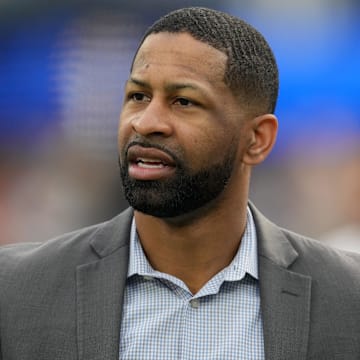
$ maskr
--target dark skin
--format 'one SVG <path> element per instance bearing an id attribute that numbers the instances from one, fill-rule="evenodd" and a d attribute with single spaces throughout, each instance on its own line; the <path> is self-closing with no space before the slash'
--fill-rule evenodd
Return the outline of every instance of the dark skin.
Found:
<path id="1" fill-rule="evenodd" d="M 227 185 L 219 196 L 201 208 L 176 217 L 168 218 L 159 218 L 135 211 L 135 219 L 139 236 L 144 250 L 149 261 L 156 270 L 173 275 L 182 280 L 193 294 L 197 293 L 211 278 L 229 264 L 238 250 L 246 222 L 246 214 L 251 168 L 260 163 L 268 156 L 276 139 L 277 129 L 277 118 L 271 114 L 256 116 L 242 106 L 240 102 L 224 82 L 224 76 L 226 65 L 226 55 L 218 50 L 195 39 L 187 33 L 172 34 L 164 32 L 148 36 L 137 53 L 125 92 L 125 100 L 120 119 L 119 136 L 119 149 L 121 154 L 124 147 L 137 135 L 180 150 L 184 161 L 195 171 L 207 164 L 216 164 L 223 160 L 224 152 L 234 150 L 236 154 L 230 179 Z M 139 176 L 142 180 L 174 176 L 170 169 L 150 168 L 134 168 L 133 176 Z"/>

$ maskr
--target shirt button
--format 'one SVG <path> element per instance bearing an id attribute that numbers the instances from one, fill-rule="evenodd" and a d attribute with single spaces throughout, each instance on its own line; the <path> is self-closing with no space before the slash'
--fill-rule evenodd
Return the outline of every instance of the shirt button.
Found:
<path id="1" fill-rule="evenodd" d="M 200 303 L 199 299 L 192 299 L 191 301 L 190 299 L 190 304 L 192 308 L 196 309 L 199 308 L 200 304 Z"/>
<path id="2" fill-rule="evenodd" d="M 153 279 L 153 277 L 151 276 L 145 275 L 144 274 L 143 279 L 147 281 L 152 281 Z"/>

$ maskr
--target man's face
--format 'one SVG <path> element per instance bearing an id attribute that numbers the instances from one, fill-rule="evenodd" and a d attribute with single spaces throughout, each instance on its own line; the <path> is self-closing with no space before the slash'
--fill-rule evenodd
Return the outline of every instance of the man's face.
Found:
<path id="1" fill-rule="evenodd" d="M 126 85 L 124 104 L 120 118 L 119 137 L 119 156 L 120 170 L 126 198 L 134 209 L 153 216 L 170 218 L 188 214 L 214 204 L 230 186 L 235 169 L 239 169 L 244 148 L 242 139 L 244 123 L 239 106 L 234 96 L 223 80 L 227 58 L 225 54 L 185 33 L 172 34 L 168 33 L 159 33 L 148 36 L 137 53 L 129 80 Z"/>

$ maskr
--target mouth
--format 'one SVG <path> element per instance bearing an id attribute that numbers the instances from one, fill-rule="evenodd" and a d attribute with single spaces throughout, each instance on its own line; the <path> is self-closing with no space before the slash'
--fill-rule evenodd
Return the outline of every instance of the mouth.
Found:
<path id="1" fill-rule="evenodd" d="M 137 166 L 141 167 L 142 168 L 149 168 L 147 169 L 156 168 L 162 168 L 168 165 L 157 159 L 138 158 L 137 158 L 135 162 Z"/>
<path id="2" fill-rule="evenodd" d="M 160 149 L 149 147 L 144 147 L 140 145 L 133 145 L 128 150 L 127 156 L 129 164 L 129 176 L 138 180 L 159 180 L 171 176 L 175 170 L 176 164 L 173 158 L 168 154 Z"/>

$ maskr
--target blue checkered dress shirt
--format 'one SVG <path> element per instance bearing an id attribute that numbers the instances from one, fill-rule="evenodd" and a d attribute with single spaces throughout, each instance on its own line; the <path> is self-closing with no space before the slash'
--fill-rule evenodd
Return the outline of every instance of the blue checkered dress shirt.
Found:
<path id="1" fill-rule="evenodd" d="M 248 208 L 247 215 L 247 225 L 238 251 L 231 264 L 208 281 L 199 292 L 193 295 L 181 280 L 173 276 L 153 270 L 143 251 L 136 232 L 136 226 L 133 220 L 130 244 L 130 258 L 121 325 L 119 359 L 124 360 L 216 360 L 257 360 L 264 359 L 264 350 L 258 276 L 256 231 L 251 213 Z"/>

